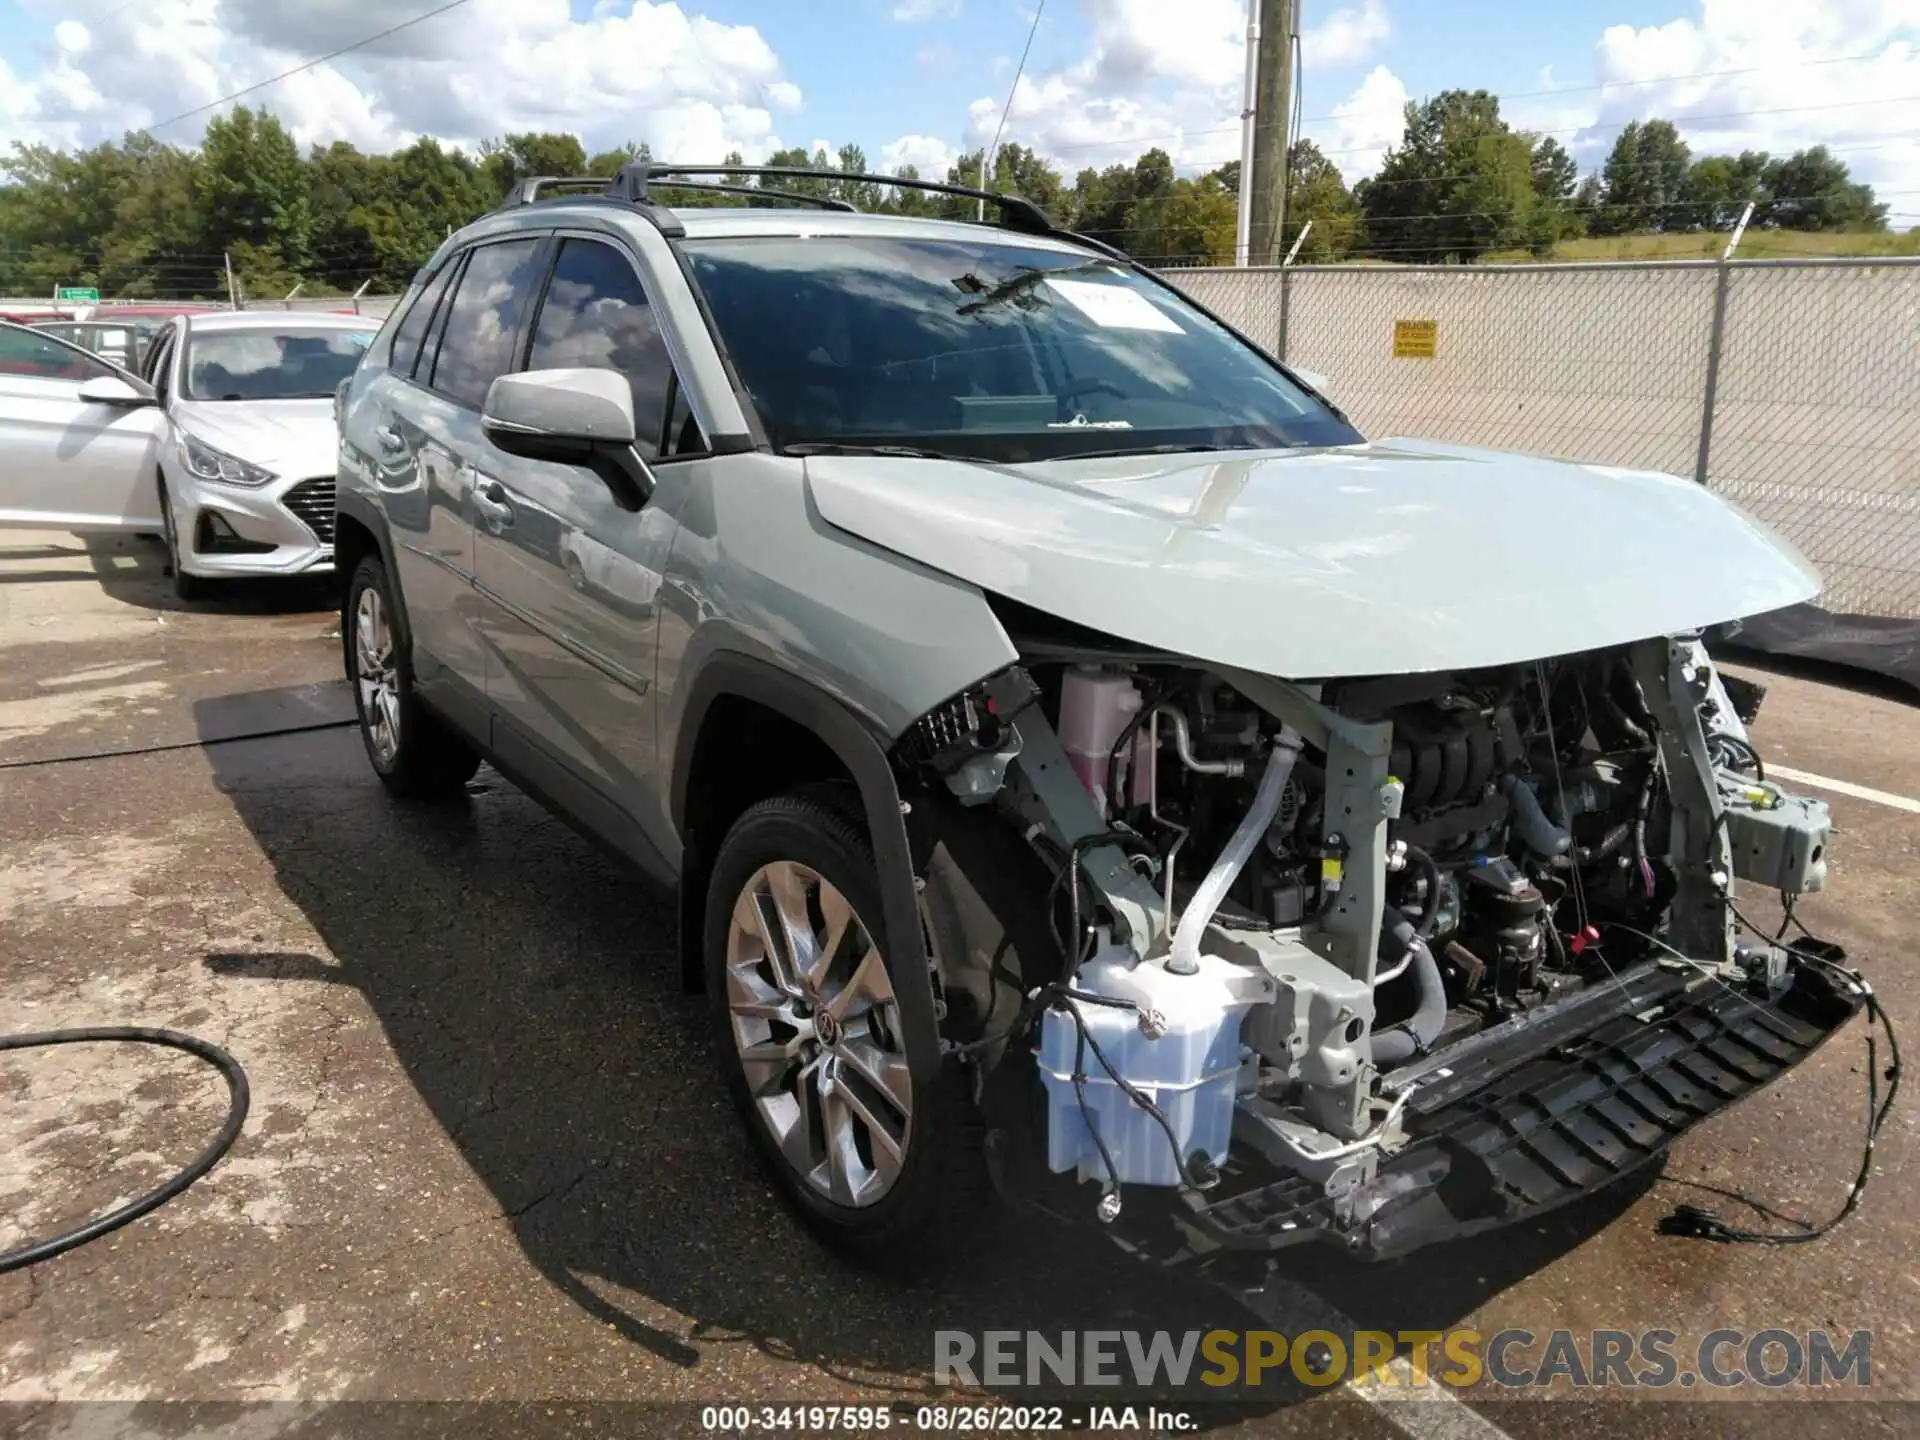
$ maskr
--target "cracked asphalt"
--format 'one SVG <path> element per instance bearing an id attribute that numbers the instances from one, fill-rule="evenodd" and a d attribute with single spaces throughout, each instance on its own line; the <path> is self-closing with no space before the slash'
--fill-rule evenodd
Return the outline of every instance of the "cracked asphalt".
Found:
<path id="1" fill-rule="evenodd" d="M 702 1003 L 678 991 L 670 904 L 486 768 L 459 803 L 409 808 L 388 800 L 366 766 L 339 674 L 337 624 L 326 587 L 244 588 L 190 611 L 173 602 L 151 544 L 0 531 L 0 1031 L 121 1023 L 183 1028 L 230 1048 L 250 1074 L 254 1108 L 234 1152 L 187 1195 L 105 1240 L 0 1282 L 0 1433 L 75 1434 L 73 1402 L 145 1402 L 108 1410 L 121 1433 L 181 1433 L 153 1402 L 277 1402 L 265 1432 L 306 1429 L 327 1401 L 537 1401 L 533 1429 L 558 1428 L 552 1404 L 773 1401 L 879 1405 L 943 1398 L 932 1379 L 935 1330 L 1243 1329 L 1259 1323 L 1218 1289 L 1132 1262 L 1096 1236 L 1009 1218 L 966 1264 L 912 1277 L 858 1270 L 811 1242 L 761 1179 L 715 1073 Z M 1644 1180 L 1537 1226 L 1367 1270 L 1320 1257 L 1290 1262 L 1289 1277 L 1368 1328 L 1668 1328 L 1693 1337 L 1720 1326 L 1873 1330 L 1871 1399 L 1920 1400 L 1911 1106 L 1894 1114 L 1862 1213 L 1823 1243 L 1763 1250 L 1656 1237 L 1659 1216 L 1709 1186 L 1805 1218 L 1836 1208 L 1859 1153 L 1865 1055 L 1856 1028 L 1779 1084 L 1683 1139 L 1658 1180 Z M 220 1124 L 225 1088 L 184 1056 L 132 1047 L 87 1046 L 0 1056 L 0 1249 L 56 1231 L 145 1190 L 190 1158 Z M 1907 1034 L 1920 1037 L 1908 925 L 1920 887 L 1920 816 L 1836 795 L 1831 888 L 1801 906 L 1811 928 L 1849 945 Z M 1849 1404 L 1828 1392 L 1750 1390 L 1683 1403 L 1514 1401 L 1475 1391 L 1468 1413 L 1516 1435 L 1915 1433 L 1910 1407 Z M 1782 765 L 1920 796 L 1920 713 L 1905 698 L 1756 672 L 1771 690 L 1755 737 Z M 1220 1428 L 1330 1435 L 1428 1433 L 1344 1389 L 1296 1390 L 1207 1420 Z M 1716 1194 L 1729 1218 L 1756 1217 Z"/>

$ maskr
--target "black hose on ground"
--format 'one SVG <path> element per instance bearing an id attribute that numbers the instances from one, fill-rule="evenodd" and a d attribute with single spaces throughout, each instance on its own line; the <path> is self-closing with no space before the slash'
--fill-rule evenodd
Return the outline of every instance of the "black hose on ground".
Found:
<path id="1" fill-rule="evenodd" d="M 250 1104 L 250 1090 L 244 1070 L 228 1052 L 206 1041 L 176 1031 L 128 1026 L 109 1026 L 0 1036 L 0 1052 L 69 1044 L 111 1042 L 150 1044 L 183 1051 L 212 1065 L 225 1078 L 230 1096 L 227 1118 L 213 1141 L 186 1167 L 162 1185 L 123 1206 L 63 1234 L 0 1253 L 0 1274 L 21 1269 L 56 1257 L 131 1223 L 185 1191 L 223 1158 L 241 1132 Z"/>

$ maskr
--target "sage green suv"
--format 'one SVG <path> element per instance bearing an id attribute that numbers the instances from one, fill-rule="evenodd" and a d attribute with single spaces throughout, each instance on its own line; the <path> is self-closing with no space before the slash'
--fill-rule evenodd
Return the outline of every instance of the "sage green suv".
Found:
<path id="1" fill-rule="evenodd" d="M 773 1177 L 824 1234 L 864 1248 L 916 1251 L 966 1233 L 997 1192 L 1186 1253 L 1327 1241 L 1372 1256 L 1536 1214 L 1656 1158 L 1676 1134 L 1803 1059 L 1858 1003 L 1833 953 L 1742 940 L 1735 884 L 1799 893 L 1825 883 L 1826 809 L 1766 782 L 1745 727 L 1755 696 L 1720 679 L 1697 638 L 1706 626 L 1808 599 L 1819 579 L 1778 537 L 1704 488 L 1672 477 L 1361 434 L 1322 393 L 1157 276 L 1016 198 L 888 177 L 634 164 L 612 182 L 536 181 L 440 247 L 337 398 L 344 653 L 374 771 L 399 796 L 457 795 L 483 759 L 678 894 L 684 980 L 709 995 L 723 1073 Z M 856 211 L 836 194 L 850 181 L 987 212 L 989 223 Z"/>

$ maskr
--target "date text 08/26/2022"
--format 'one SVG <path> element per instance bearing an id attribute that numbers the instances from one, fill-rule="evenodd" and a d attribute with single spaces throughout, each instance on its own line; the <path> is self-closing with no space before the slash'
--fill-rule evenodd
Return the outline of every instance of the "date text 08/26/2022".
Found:
<path id="1" fill-rule="evenodd" d="M 702 1408 L 701 1429 L 716 1434 L 777 1433 L 812 1434 L 839 1432 L 869 1434 L 893 1430 L 928 1433 L 1035 1433 L 1061 1431 L 1131 1431 L 1178 1433 L 1197 1430 L 1201 1423 L 1190 1411 L 1153 1405 L 1066 1406 L 1051 1404 L 1012 1405 L 955 1403 L 895 1408 L 886 1406 L 718 1405 Z"/>

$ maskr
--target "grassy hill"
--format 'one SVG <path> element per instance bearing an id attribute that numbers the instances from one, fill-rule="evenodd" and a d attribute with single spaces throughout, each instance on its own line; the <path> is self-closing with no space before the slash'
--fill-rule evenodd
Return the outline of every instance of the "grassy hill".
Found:
<path id="1" fill-rule="evenodd" d="M 1780 230 L 1750 230 L 1743 238 L 1735 258 L 1748 259 L 1842 256 L 1891 256 L 1920 255 L 1920 227 L 1903 233 L 1835 233 Z M 1718 259 L 1730 236 L 1719 232 L 1696 232 L 1589 237 L 1560 242 L 1544 260 L 1551 262 L 1618 260 Z M 1483 262 L 1527 262 L 1537 259 L 1525 250 L 1495 252 L 1482 257 Z"/>

